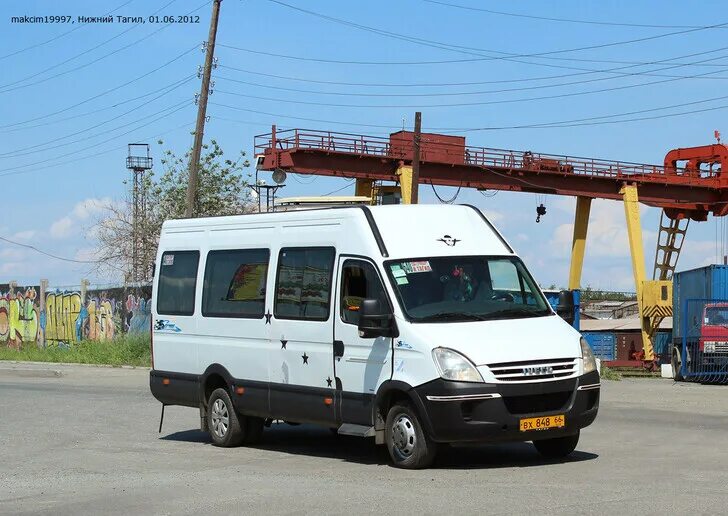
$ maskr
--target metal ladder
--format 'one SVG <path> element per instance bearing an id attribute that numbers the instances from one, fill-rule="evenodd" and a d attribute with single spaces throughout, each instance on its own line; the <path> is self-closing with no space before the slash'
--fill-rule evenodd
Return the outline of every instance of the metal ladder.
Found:
<path id="1" fill-rule="evenodd" d="M 662 209 L 659 230 L 657 240 L 652 279 L 655 280 L 671 280 L 673 276 L 686 235 L 690 219 L 672 219 L 666 216 L 664 209 Z M 648 334 L 651 342 L 654 342 L 654 338 L 664 317 L 652 317 Z"/>

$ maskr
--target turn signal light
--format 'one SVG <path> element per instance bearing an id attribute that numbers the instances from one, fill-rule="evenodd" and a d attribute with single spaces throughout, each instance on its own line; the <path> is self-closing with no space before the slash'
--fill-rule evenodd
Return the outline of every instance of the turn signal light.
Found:
<path id="1" fill-rule="evenodd" d="M 324 398 L 324 401 L 325 405 L 329 406 L 332 405 L 333 401 L 333 398 L 327 397 L 328 398 Z"/>
<path id="2" fill-rule="evenodd" d="M 245 391 L 244 387 L 242 387 L 238 386 L 240 387 L 236 387 L 235 391 L 237 395 L 242 395 Z"/>
<path id="3" fill-rule="evenodd" d="M 168 385 L 170 384 L 170 380 L 169 378 L 165 378 L 162 380 L 162 384 L 164 385 Z"/>

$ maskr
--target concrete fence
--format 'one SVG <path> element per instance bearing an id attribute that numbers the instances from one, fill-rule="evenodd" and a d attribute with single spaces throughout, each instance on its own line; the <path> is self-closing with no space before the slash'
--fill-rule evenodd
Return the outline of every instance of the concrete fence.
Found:
<path id="1" fill-rule="evenodd" d="M 124 334 L 142 334 L 150 332 L 150 313 L 151 285 L 145 284 L 89 288 L 89 283 L 83 280 L 78 288 L 49 288 L 47 280 L 40 280 L 38 285 L 20 286 L 15 282 L 0 285 L 0 345 L 16 348 L 33 343 L 40 347 L 59 346 L 65 347 L 86 339 L 105 341 Z"/>

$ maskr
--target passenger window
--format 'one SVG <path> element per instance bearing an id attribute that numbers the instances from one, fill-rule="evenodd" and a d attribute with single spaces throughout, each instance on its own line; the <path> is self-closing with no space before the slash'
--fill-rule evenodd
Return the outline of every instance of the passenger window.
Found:
<path id="1" fill-rule="evenodd" d="M 490 260 L 488 264 L 491 281 L 492 292 L 498 297 L 504 295 L 510 295 L 515 297 L 515 301 L 521 304 L 528 305 L 536 304 L 535 296 L 529 287 L 528 282 L 524 282 L 523 278 L 515 263 L 507 260 Z"/>
<path id="2" fill-rule="evenodd" d="M 203 316 L 212 317 L 262 318 L 265 311 L 265 300 L 268 265 L 270 253 L 269 249 L 249 249 L 245 250 L 230 250 L 212 251 L 208 253 L 203 286 L 202 309 Z"/>
<path id="3" fill-rule="evenodd" d="M 377 299 L 386 307 L 389 303 L 383 285 L 374 267 L 370 263 L 356 260 L 347 260 L 344 264 L 342 271 L 341 298 L 341 317 L 343 322 L 355 325 L 359 324 L 359 310 L 364 299 Z"/>
<path id="4" fill-rule="evenodd" d="M 167 315 L 192 315 L 194 311 L 196 281 L 199 258 L 199 251 L 170 251 L 163 253 L 161 263 L 159 278 L 157 298 L 157 313 Z"/>
<path id="5" fill-rule="evenodd" d="M 285 248 L 280 251 L 277 275 L 275 304 L 274 309 L 275 317 L 281 319 L 298 319 L 324 321 L 328 319 L 329 313 L 331 283 L 335 252 L 334 248 Z"/>

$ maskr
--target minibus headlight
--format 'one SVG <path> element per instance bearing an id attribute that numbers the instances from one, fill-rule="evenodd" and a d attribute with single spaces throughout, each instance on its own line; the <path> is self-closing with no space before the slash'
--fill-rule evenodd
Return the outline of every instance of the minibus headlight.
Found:
<path id="1" fill-rule="evenodd" d="M 597 370 L 596 362 L 595 358 L 587 341 L 581 336 L 580 342 L 584 369 L 584 374 Z"/>
<path id="2" fill-rule="evenodd" d="M 441 378 L 448 380 L 471 382 L 483 382 L 483 379 L 475 366 L 466 357 L 451 349 L 445 348 L 435 348 L 432 352 L 433 358 Z"/>

